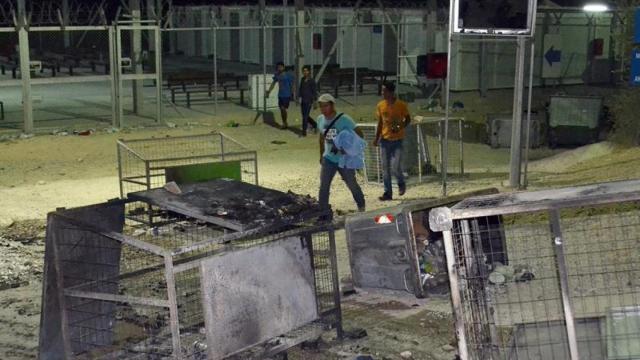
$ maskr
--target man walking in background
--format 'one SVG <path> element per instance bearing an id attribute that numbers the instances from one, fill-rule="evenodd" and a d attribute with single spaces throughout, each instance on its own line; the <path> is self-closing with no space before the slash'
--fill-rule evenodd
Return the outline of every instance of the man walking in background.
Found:
<path id="1" fill-rule="evenodd" d="M 393 199 L 392 186 L 392 174 L 396 176 L 400 196 L 404 195 L 406 188 L 405 180 L 402 171 L 402 153 L 403 149 L 402 145 L 405 134 L 405 128 L 410 124 L 410 116 L 406 102 L 396 99 L 395 90 L 395 84 L 391 82 L 385 82 L 383 85 L 383 100 L 377 104 L 376 113 L 378 121 L 376 136 L 373 145 L 376 146 L 380 145 L 381 149 L 384 190 L 384 194 L 378 198 L 382 201 L 388 201 Z"/>
<path id="2" fill-rule="evenodd" d="M 302 116 L 302 135 L 304 138 L 307 134 L 307 129 L 309 124 L 315 129 L 317 129 L 317 124 L 310 116 L 311 110 L 315 103 L 317 96 L 317 87 L 315 81 L 311 76 L 310 67 L 307 65 L 303 67 L 303 77 L 300 83 L 298 94 L 300 101 Z"/>
<path id="3" fill-rule="evenodd" d="M 268 90 L 266 91 L 265 98 L 268 98 L 276 83 L 279 85 L 278 96 L 278 106 L 281 112 L 282 124 L 282 129 L 288 129 L 287 116 L 287 112 L 291 99 L 293 96 L 293 92 L 294 76 L 285 71 L 285 66 L 283 62 L 278 62 L 276 65 L 276 73 L 273 77 L 273 82 Z"/>
<path id="4" fill-rule="evenodd" d="M 335 108 L 335 100 L 333 96 L 329 94 L 322 94 L 318 100 L 321 114 L 318 118 L 318 125 L 320 152 L 320 161 L 321 167 L 319 197 L 320 206 L 324 209 L 329 209 L 329 199 L 331 183 L 337 171 L 351 192 L 359 211 L 365 211 L 365 200 L 364 195 L 356 179 L 356 170 L 343 167 L 339 167 L 341 157 L 345 155 L 335 147 L 333 141 L 341 131 L 353 131 L 362 138 L 363 134 L 350 117 L 342 113 L 338 114 Z"/>

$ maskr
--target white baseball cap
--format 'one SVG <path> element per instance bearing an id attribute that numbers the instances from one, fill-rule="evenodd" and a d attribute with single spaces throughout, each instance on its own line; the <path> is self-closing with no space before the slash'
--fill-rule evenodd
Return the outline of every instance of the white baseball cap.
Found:
<path id="1" fill-rule="evenodd" d="M 318 102 L 321 103 L 334 103 L 335 105 L 335 99 L 331 94 L 325 93 L 326 94 L 322 94 L 318 99 Z"/>

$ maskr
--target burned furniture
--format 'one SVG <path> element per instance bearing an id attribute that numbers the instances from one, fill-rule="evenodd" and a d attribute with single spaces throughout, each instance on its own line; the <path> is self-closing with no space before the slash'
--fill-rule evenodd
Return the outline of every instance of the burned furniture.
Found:
<path id="1" fill-rule="evenodd" d="M 454 204 L 469 196 L 498 193 L 496 189 L 487 189 L 469 193 L 437 199 L 429 199 L 410 202 L 393 207 L 350 216 L 346 220 L 345 227 L 354 286 L 361 288 L 376 288 L 411 292 L 420 298 L 433 294 L 445 292 L 449 289 L 442 238 L 442 234 L 429 231 L 428 215 L 430 210 L 437 207 Z M 500 236 L 484 237 L 484 243 L 497 249 L 503 247 L 504 238 Z"/>
<path id="2" fill-rule="evenodd" d="M 440 208 L 430 211 L 430 224 L 432 231 L 443 231 L 458 342 L 461 359 L 640 359 L 640 215 L 640 181 L 635 180 L 542 191 L 493 195 L 469 198 L 450 208 Z M 490 264 L 489 260 L 495 257 L 496 250 L 479 245 L 484 235 L 497 232 L 505 233 L 508 264 Z M 500 223 L 489 220 L 500 216 Z"/>
<path id="3" fill-rule="evenodd" d="M 187 359 L 260 358 L 273 355 L 305 341 L 319 337 L 322 331 L 335 329 L 341 337 L 341 317 L 333 225 L 315 222 L 322 213 L 317 203 L 308 198 L 280 192 L 233 180 L 214 180 L 181 186 L 182 195 L 173 194 L 161 188 L 131 194 L 129 198 L 81 208 L 55 211 L 48 216 L 40 341 L 40 359 L 97 358 L 156 359 L 167 358 Z M 143 201 L 158 209 L 162 221 L 151 226 L 137 222 L 125 226 L 126 204 Z M 265 215 L 261 219 L 253 207 L 259 207 Z"/>

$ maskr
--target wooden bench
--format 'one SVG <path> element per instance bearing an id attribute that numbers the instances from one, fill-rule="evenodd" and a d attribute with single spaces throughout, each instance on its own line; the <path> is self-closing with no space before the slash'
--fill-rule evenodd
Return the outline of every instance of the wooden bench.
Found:
<path id="1" fill-rule="evenodd" d="M 176 95 L 183 93 L 186 97 L 186 105 L 189 109 L 192 103 L 192 94 L 202 94 L 206 93 L 210 99 L 213 97 L 214 88 L 213 85 L 192 85 L 188 86 L 184 85 L 183 86 L 175 87 L 170 88 L 171 94 L 171 99 L 172 103 L 176 104 Z M 240 95 L 240 104 L 245 105 L 245 92 L 249 89 L 244 87 L 236 88 L 232 86 L 223 85 L 221 89 L 223 92 L 223 100 L 228 100 L 229 96 L 228 95 L 229 91 L 239 91 Z"/>

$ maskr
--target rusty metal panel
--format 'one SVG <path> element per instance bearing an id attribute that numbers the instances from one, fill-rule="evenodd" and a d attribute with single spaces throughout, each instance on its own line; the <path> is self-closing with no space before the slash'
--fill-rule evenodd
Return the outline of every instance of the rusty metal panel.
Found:
<path id="1" fill-rule="evenodd" d="M 220 359 L 295 329 L 319 318 L 317 307 L 311 258 L 311 250 L 305 240 L 299 237 L 291 237 L 264 245 L 240 250 L 214 257 L 202 262 L 201 271 L 203 302 L 209 358 Z"/>

